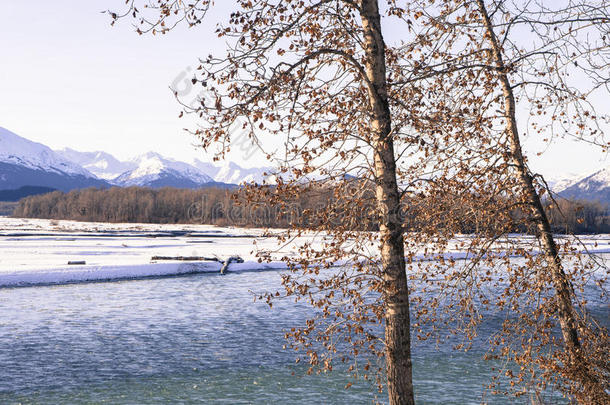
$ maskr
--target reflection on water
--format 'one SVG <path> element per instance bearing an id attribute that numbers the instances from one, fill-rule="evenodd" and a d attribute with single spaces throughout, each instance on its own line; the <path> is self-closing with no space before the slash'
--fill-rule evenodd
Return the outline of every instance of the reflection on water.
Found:
<path id="1" fill-rule="evenodd" d="M 301 324 L 311 312 L 307 306 L 286 301 L 271 310 L 263 303 L 253 303 L 252 291 L 267 291 L 279 287 L 280 275 L 275 272 L 227 274 L 226 276 L 202 275 L 161 279 L 0 290 L 0 403 L 80 404 L 91 403 L 131 404 L 200 403 L 270 403 L 276 401 L 292 403 L 370 403 L 375 400 L 385 401 L 385 394 L 379 394 L 368 384 L 360 383 L 349 389 L 344 388 L 348 380 L 345 371 L 338 370 L 327 376 L 305 376 L 304 366 L 294 365 L 295 352 L 282 350 L 284 329 Z M 414 369 L 418 403 L 469 404 L 488 403 L 517 403 L 511 400 L 486 396 L 484 388 L 490 377 L 489 365 L 482 361 L 480 351 L 455 353 L 424 342 L 414 348 Z"/>

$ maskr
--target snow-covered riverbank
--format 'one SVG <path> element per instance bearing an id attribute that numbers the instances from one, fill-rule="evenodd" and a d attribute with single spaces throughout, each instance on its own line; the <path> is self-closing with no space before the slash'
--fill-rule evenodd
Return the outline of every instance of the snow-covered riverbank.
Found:
<path id="1" fill-rule="evenodd" d="M 279 261 L 281 256 L 293 254 L 290 247 L 279 248 L 275 238 L 264 236 L 264 230 L 258 229 L 221 228 L 205 225 L 112 224 L 69 221 L 55 221 L 39 219 L 17 219 L 0 217 L 0 287 L 26 285 L 50 284 L 115 279 L 152 277 L 204 272 L 220 272 L 222 262 L 211 261 L 199 262 L 169 261 L 152 261 L 152 256 L 203 256 L 224 260 L 233 255 L 241 256 L 246 262 L 230 264 L 229 271 L 250 271 L 286 268 L 285 264 Z M 259 263 L 257 253 L 269 256 L 273 263 Z M 67 265 L 71 261 L 85 261 L 86 265 Z"/>
<path id="2" fill-rule="evenodd" d="M 216 258 L 221 261 L 235 255 L 244 259 L 244 263 L 231 263 L 228 270 L 232 272 L 278 270 L 286 270 L 286 264 L 279 259 L 284 256 L 294 256 L 296 247 L 302 243 L 312 241 L 303 236 L 285 245 L 279 245 L 275 238 L 266 236 L 263 229 L 224 228 L 207 225 L 117 224 L 35 219 L 23 219 L 0 217 L 0 287 L 20 286 L 167 276 L 221 271 L 222 263 L 217 261 L 152 261 L 152 256 L 198 256 Z M 581 238 L 584 244 L 591 252 L 610 253 L 610 235 L 595 235 Z M 467 257 L 462 251 L 454 250 L 448 254 L 457 259 Z M 85 265 L 68 265 L 69 261 L 85 262 Z M 261 255 L 271 261 L 259 262 Z"/>

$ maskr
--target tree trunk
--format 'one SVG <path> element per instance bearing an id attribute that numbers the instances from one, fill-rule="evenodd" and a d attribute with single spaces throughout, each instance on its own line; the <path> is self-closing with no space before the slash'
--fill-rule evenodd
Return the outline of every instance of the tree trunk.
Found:
<path id="1" fill-rule="evenodd" d="M 385 46 L 381 31 L 380 17 L 377 0 L 363 0 L 361 8 L 362 25 L 364 32 L 366 61 L 365 65 L 366 75 L 369 82 L 369 96 L 371 112 L 371 130 L 373 142 L 376 184 L 376 199 L 380 215 L 381 258 L 384 276 L 386 365 L 387 375 L 387 386 L 390 404 L 395 405 L 414 404 L 414 398 L 412 380 L 412 366 L 410 346 L 410 330 L 409 297 L 405 266 L 403 232 L 402 222 L 400 218 L 400 200 L 396 177 L 396 167 L 391 130 L 391 117 L 388 100 L 385 60 Z"/>
<path id="2" fill-rule="evenodd" d="M 532 220 L 535 224 L 538 232 L 538 238 L 543 248 L 543 254 L 549 270 L 555 291 L 559 322 L 566 353 L 572 366 L 581 367 L 586 366 L 581 350 L 576 313 L 572 300 L 573 290 L 571 283 L 564 271 L 548 218 L 542 204 L 541 199 L 535 187 L 524 158 L 522 151 L 516 119 L 516 112 L 514 94 L 503 58 L 502 50 L 493 28 L 484 0 L 477 0 L 486 32 L 486 38 L 490 43 L 493 61 L 498 72 L 504 100 L 504 116 L 506 120 L 506 129 L 509 141 L 511 162 L 514 166 L 532 214 Z M 584 387 L 603 390 L 588 370 L 584 370 L 585 381 L 581 381 Z"/>

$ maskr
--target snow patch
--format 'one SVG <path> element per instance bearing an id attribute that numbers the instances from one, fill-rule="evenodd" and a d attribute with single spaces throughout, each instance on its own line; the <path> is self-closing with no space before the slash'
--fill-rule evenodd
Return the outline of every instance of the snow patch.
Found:
<path id="1" fill-rule="evenodd" d="M 167 263 L 156 263 L 137 265 L 78 266 L 70 266 L 47 269 L 42 269 L 35 271 L 5 272 L 0 273 L 0 287 L 34 286 L 39 285 L 60 284 L 114 280 L 134 279 L 204 273 L 219 273 L 222 266 L 221 262 L 198 262 L 194 263 L 174 262 Z M 260 271 L 271 270 L 280 270 L 288 268 L 283 262 L 273 263 L 243 262 L 245 263 L 233 263 L 229 265 L 228 272 Z"/>

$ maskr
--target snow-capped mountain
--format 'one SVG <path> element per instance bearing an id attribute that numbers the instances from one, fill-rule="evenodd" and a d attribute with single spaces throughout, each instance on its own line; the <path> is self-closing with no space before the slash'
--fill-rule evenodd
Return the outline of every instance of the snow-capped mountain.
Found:
<path id="1" fill-rule="evenodd" d="M 598 201 L 604 203 L 610 203 L 610 167 L 607 167 L 596 172 L 591 175 L 574 182 L 559 193 L 562 197 L 570 199 L 582 199 L 592 201 Z"/>
<path id="2" fill-rule="evenodd" d="M 256 168 L 243 168 L 230 161 L 218 166 L 195 158 L 191 164 L 168 158 L 154 152 L 150 152 L 127 161 L 120 161 L 110 154 L 102 151 L 88 152 L 82 152 L 67 148 L 56 151 L 62 156 L 81 166 L 97 176 L 119 186 L 138 186 L 161 187 L 165 186 L 194 188 L 203 186 L 224 185 L 235 185 L 253 182 L 261 183 L 264 178 L 264 173 L 270 169 L 266 167 Z"/>
<path id="3" fill-rule="evenodd" d="M 195 159 L 192 161 L 192 165 L 202 172 L 214 179 L 221 168 L 211 163 L 202 161 L 198 159 Z"/>
<path id="4" fill-rule="evenodd" d="M 561 192 L 583 178 L 582 174 L 569 173 L 565 175 L 545 175 L 544 178 L 551 190 L 555 193 L 559 193 Z"/>
<path id="5" fill-rule="evenodd" d="M 0 126 L 0 189 L 15 189 L 25 186 L 35 186 L 48 187 L 65 191 L 73 189 L 93 186 L 100 187 L 109 185 L 104 181 L 99 179 L 94 175 L 79 165 L 69 160 L 42 144 L 28 140 Z"/>
<path id="6" fill-rule="evenodd" d="M 255 183 L 261 183 L 265 178 L 265 172 L 269 172 L 270 168 L 265 167 L 251 168 L 243 168 L 232 162 L 226 162 L 221 166 L 216 166 L 210 163 L 195 159 L 193 163 L 194 166 L 214 179 L 214 182 L 232 184 Z"/>
<path id="7" fill-rule="evenodd" d="M 18 191 L 17 195 L 36 193 L 51 189 L 66 191 L 89 187 L 128 186 L 192 188 L 216 186 L 223 187 L 233 187 L 239 184 L 266 181 L 273 184 L 273 177 L 265 174 L 272 171 L 268 167 L 244 168 L 233 162 L 226 162 L 220 166 L 196 159 L 190 163 L 174 160 L 153 152 L 146 153 L 128 161 L 121 161 L 106 152 L 81 152 L 67 148 L 58 151 L 54 151 L 42 144 L 25 139 L 0 126 L 0 191 Z M 610 205 L 610 166 L 583 178 L 573 175 L 558 177 L 546 176 L 547 181 L 554 192 L 565 198 L 598 201 Z"/>
<path id="8" fill-rule="evenodd" d="M 36 170 L 43 170 L 58 173 L 74 175 L 80 175 L 92 177 L 91 173 L 69 160 L 64 158 L 46 146 L 42 144 L 28 140 L 4 128 L 0 127 L 0 161 L 6 163 L 10 163 Z"/>
<path id="9" fill-rule="evenodd" d="M 107 180 L 111 180 L 119 176 L 127 171 L 135 169 L 137 166 L 135 162 L 124 162 L 120 161 L 108 153 L 102 151 L 86 152 L 80 152 L 69 148 L 65 148 L 57 151 L 62 156 L 71 161 L 76 163 L 95 175 L 99 178 Z"/>
<path id="10" fill-rule="evenodd" d="M 274 184 L 273 177 L 265 174 L 272 170 L 268 167 L 244 168 L 233 162 L 227 162 L 217 165 L 197 159 L 189 163 L 168 158 L 154 152 L 149 152 L 128 161 L 122 161 L 104 151 L 82 152 L 69 148 L 53 151 L 44 145 L 30 141 L 0 127 L 0 189 L 15 189 L 25 186 L 48 187 L 65 191 L 77 188 L 91 187 L 126 186 L 193 188 L 216 186 L 221 187 L 233 187 L 240 184 L 269 182 Z"/>
<path id="11" fill-rule="evenodd" d="M 111 181 L 114 183 L 123 186 L 171 187 L 190 188 L 197 188 L 214 181 L 211 177 L 205 174 L 195 167 L 186 163 L 166 158 L 154 152 L 150 152 L 135 158 L 129 162 L 134 168 L 123 173 Z"/>

